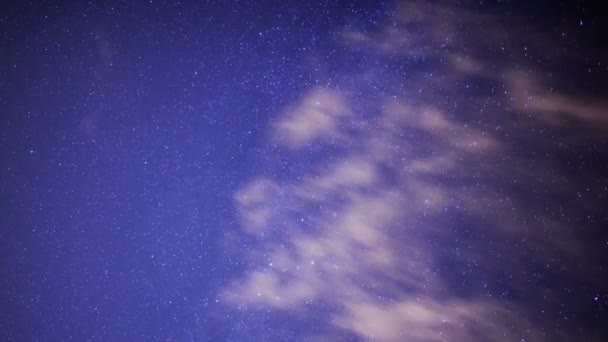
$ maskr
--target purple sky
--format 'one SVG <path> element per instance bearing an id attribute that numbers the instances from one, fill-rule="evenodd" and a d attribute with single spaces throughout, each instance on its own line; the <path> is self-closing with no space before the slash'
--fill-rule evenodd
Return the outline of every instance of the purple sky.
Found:
<path id="1" fill-rule="evenodd" d="M 121 2 L 2 4 L 0 11 L 0 341 L 600 341 L 607 338 L 608 285 L 605 275 L 608 265 L 608 96 L 608 62 L 602 40 L 607 32 L 599 7 L 584 1 L 541 2 L 533 5 L 509 1 L 273 2 L 132 1 Z"/>

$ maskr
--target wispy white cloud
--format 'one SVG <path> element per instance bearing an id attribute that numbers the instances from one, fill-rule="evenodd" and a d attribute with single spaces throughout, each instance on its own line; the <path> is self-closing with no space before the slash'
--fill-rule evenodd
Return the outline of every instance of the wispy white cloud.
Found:
<path id="1" fill-rule="evenodd" d="M 325 137 L 337 138 L 340 131 L 339 126 L 342 119 L 351 113 L 346 103 L 339 93 L 330 89 L 322 88 L 317 88 L 312 90 L 306 95 L 295 105 L 287 110 L 285 114 L 275 125 L 276 133 L 278 137 L 292 147 L 300 147 L 306 144 Z"/>
<path id="2" fill-rule="evenodd" d="M 481 116 L 494 116 L 492 122 L 508 123 L 513 107 L 540 116 L 562 109 L 572 116 L 586 122 L 600 122 L 602 110 L 562 95 L 543 93 L 535 74 L 516 72 L 505 67 L 498 74 L 487 61 L 453 52 L 446 52 L 441 82 L 429 77 L 412 76 L 417 88 L 426 90 L 438 86 L 448 99 L 465 104 L 459 108 L 438 103 L 436 96 L 413 91 L 382 95 L 363 109 L 355 107 L 357 100 L 330 88 L 316 88 L 307 93 L 280 116 L 272 131 L 288 151 L 303 151 L 308 145 L 325 140 L 338 141 L 342 153 L 312 164 L 303 175 L 284 183 L 270 179 L 255 179 L 235 196 L 244 230 L 253 233 L 271 229 L 277 237 L 263 241 L 259 247 L 264 253 L 250 270 L 225 288 L 224 299 L 235 306 L 260 305 L 292 312 L 313 312 L 310 303 L 323 302 L 332 308 L 330 324 L 337 330 L 346 330 L 364 339 L 387 341 L 474 341 L 550 340 L 550 336 L 530 316 L 529 308 L 483 290 L 463 295 L 460 286 L 470 279 L 463 274 L 475 271 L 481 280 L 508 273 L 500 286 L 514 290 L 542 292 L 542 288 L 529 289 L 528 253 L 519 253 L 519 248 L 534 255 L 533 261 L 548 264 L 558 256 L 581 257 L 583 253 L 570 225 L 536 208 L 523 194 L 532 183 L 548 196 L 560 197 L 572 192 L 572 186 L 554 187 L 536 182 L 537 174 L 552 182 L 567 178 L 552 162 L 536 162 L 534 171 L 526 168 L 530 161 L 515 149 L 514 138 L 504 134 L 498 125 L 490 127 L 482 122 Z M 410 54 L 430 56 L 443 45 L 466 44 L 469 38 L 458 35 L 456 18 L 488 25 L 488 37 L 478 37 L 487 46 L 504 31 L 490 16 L 466 13 L 462 9 L 409 2 L 399 9 L 395 25 L 377 33 L 344 32 L 346 45 L 364 46 L 379 55 Z M 469 110 L 488 96 L 463 95 L 462 86 L 470 76 L 486 77 L 505 85 L 500 99 L 517 96 L 510 106 L 497 106 L 478 113 Z M 376 112 L 372 120 L 364 120 L 363 110 Z M 285 214 L 300 207 L 298 215 Z M 453 273 L 463 283 L 454 284 Z M 566 341 L 570 337 L 566 332 L 559 337 Z M 444 269 L 448 263 L 459 269 Z M 547 228 L 553 229 L 548 239 Z M 468 240 L 472 235 L 478 242 Z"/>

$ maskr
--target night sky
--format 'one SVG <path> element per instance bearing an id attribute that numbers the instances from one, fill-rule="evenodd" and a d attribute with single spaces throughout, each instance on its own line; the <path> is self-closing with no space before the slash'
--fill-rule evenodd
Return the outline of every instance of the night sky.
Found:
<path id="1" fill-rule="evenodd" d="M 608 337 L 608 122 L 608 67 L 606 14 L 592 2 L 432 1 L 357 2 L 339 1 L 152 1 L 3 2 L 0 6 L 0 341 L 605 341 Z"/>

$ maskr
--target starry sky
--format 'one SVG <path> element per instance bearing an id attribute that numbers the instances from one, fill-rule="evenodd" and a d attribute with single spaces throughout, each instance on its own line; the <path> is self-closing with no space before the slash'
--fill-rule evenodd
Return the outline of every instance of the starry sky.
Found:
<path id="1" fill-rule="evenodd" d="M 156 1 L 4 2 L 0 7 L 0 341 L 601 341 L 608 338 L 608 281 L 608 90 L 608 56 L 602 39 L 608 34 L 599 5 L 586 1 L 517 2 L 513 1 Z"/>

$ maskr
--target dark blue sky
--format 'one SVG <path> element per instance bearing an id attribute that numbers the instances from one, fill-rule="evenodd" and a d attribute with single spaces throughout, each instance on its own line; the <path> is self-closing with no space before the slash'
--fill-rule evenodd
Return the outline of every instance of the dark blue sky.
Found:
<path id="1" fill-rule="evenodd" d="M 4 341 L 299 341 L 319 340 L 440 341 L 598 341 L 606 337 L 608 290 L 606 283 L 608 167 L 606 80 L 608 61 L 600 43 L 604 32 L 598 7 L 586 2 L 529 5 L 510 2 L 249 2 L 147 2 L 2 4 L 0 8 L 0 337 Z"/>

